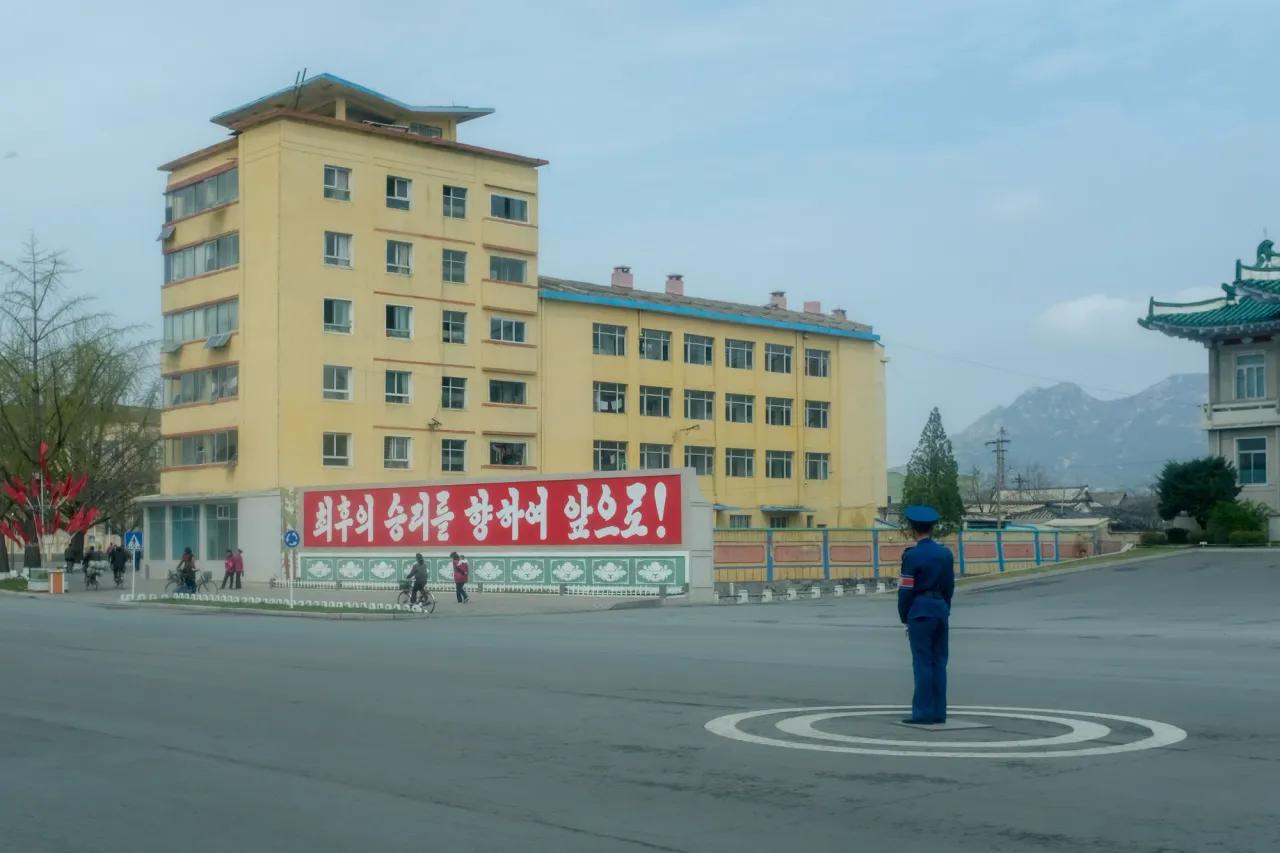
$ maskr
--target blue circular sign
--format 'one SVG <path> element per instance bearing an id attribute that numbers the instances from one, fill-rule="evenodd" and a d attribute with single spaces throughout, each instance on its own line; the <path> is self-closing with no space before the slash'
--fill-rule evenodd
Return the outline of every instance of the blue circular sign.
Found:
<path id="1" fill-rule="evenodd" d="M 294 529 L 290 528 L 283 534 L 283 543 L 288 548 L 297 548 L 300 544 L 300 534 Z"/>

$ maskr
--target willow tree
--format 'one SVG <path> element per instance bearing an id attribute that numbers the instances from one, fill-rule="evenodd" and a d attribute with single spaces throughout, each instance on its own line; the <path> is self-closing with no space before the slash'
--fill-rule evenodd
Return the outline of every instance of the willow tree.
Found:
<path id="1" fill-rule="evenodd" d="M 91 299 L 69 293 L 65 278 L 73 272 L 61 252 L 45 250 L 31 237 L 15 261 L 0 261 L 0 273 L 5 279 L 0 296 L 0 477 L 26 479 L 40 474 L 41 445 L 47 445 L 48 466 L 54 479 L 87 473 L 89 481 L 76 499 L 98 508 L 100 522 L 119 530 L 136 522 L 133 500 L 158 482 L 158 432 L 155 408 L 159 393 L 152 342 L 144 339 L 140 329 L 119 325 L 111 316 L 96 310 Z M 34 534 L 40 509 L 10 502 L 0 512 Z M 29 567 L 42 565 L 39 545 L 26 545 L 23 562 Z M 7 569 L 8 553 L 5 547 L 0 569 Z"/>

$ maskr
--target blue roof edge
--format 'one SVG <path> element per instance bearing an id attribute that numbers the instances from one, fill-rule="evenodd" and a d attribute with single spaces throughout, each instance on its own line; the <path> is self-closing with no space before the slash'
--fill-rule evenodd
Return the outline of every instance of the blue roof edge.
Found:
<path id="1" fill-rule="evenodd" d="M 601 305 L 731 322 L 742 324 L 797 331 L 868 341 L 878 342 L 881 338 L 872 332 L 836 328 L 748 315 L 740 315 L 698 307 L 628 299 L 624 297 L 574 293 L 540 288 L 539 295 L 543 299 Z"/>
<path id="2" fill-rule="evenodd" d="M 461 120 L 492 114 L 495 109 L 488 107 L 446 106 L 411 105 L 372 89 L 327 72 L 323 72 L 307 79 L 304 84 L 320 80 L 324 80 L 345 86 L 369 96 L 389 103 L 408 112 L 422 112 L 449 113 L 467 116 Z M 230 115 L 248 109 L 293 90 L 294 86 L 290 85 L 222 112 L 212 117 L 209 121 L 216 123 Z"/>

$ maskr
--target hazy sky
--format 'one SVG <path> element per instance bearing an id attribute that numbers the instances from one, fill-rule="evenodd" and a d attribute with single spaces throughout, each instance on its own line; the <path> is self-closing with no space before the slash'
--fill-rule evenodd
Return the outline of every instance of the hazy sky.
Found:
<path id="1" fill-rule="evenodd" d="M 72 256 L 78 288 L 99 295 L 103 309 L 159 327 L 161 162 L 224 138 L 209 116 L 291 83 L 297 70 L 329 71 L 411 102 L 493 106 L 497 114 L 462 126 L 462 140 L 550 159 L 541 176 L 542 272 L 603 282 L 613 264 L 632 264 L 639 286 L 658 288 L 667 272 L 682 272 L 690 294 L 763 303 L 772 289 L 785 289 L 793 305 L 810 298 L 874 325 L 887 347 L 890 461 L 903 461 L 935 404 L 952 432 L 1033 384 L 1072 379 L 1101 397 L 1139 389 L 1173 372 L 1205 369 L 1202 349 L 1136 328 L 1148 296 L 1199 296 L 1230 278 L 1236 257 L 1250 257 L 1266 226 L 1280 231 L 1274 2 L 852 2 L 634 3 L 238 2 L 212 4 L 31 2 L 7 10 L 0 96 L 0 253 L 11 257 L 29 231 Z"/>

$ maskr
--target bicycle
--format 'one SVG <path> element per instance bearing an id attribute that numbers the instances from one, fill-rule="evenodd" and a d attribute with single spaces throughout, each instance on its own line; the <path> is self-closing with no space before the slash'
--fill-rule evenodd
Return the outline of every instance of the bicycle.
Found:
<path id="1" fill-rule="evenodd" d="M 213 580 L 211 571 L 202 571 L 196 579 L 196 593 L 215 594 L 218 590 L 217 584 Z M 168 577 L 164 589 L 166 593 L 172 594 L 181 591 L 185 588 L 185 584 L 177 570 L 169 570 Z"/>
<path id="2" fill-rule="evenodd" d="M 85 577 L 84 586 L 86 590 L 97 590 L 100 588 L 98 579 L 102 571 L 95 568 L 90 568 L 85 570 Z"/>
<path id="3" fill-rule="evenodd" d="M 436 607 L 437 600 L 433 594 L 429 590 L 424 587 L 422 591 L 422 598 L 420 602 L 417 606 L 420 606 L 425 613 L 429 614 L 433 613 Z M 407 605 L 411 603 L 412 595 L 412 584 L 408 581 L 400 581 L 400 591 L 397 597 L 397 604 L 403 605 Z"/>

